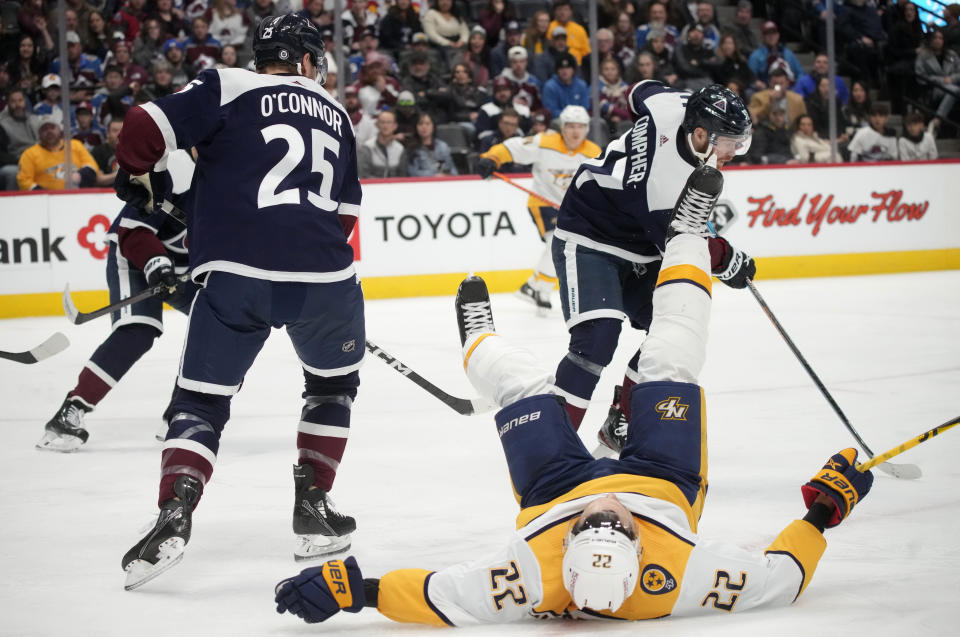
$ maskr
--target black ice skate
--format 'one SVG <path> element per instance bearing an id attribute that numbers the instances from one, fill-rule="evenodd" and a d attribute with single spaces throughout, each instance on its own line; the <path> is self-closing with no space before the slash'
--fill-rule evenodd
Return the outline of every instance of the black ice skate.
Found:
<path id="1" fill-rule="evenodd" d="M 313 487 L 315 474 L 312 466 L 305 464 L 293 466 L 295 486 L 295 503 L 293 513 L 293 530 L 297 537 L 297 545 L 294 552 L 295 560 L 299 561 L 322 557 L 347 550 L 351 544 L 351 534 L 356 528 L 355 518 L 338 513 L 327 492 Z"/>
<path id="2" fill-rule="evenodd" d="M 84 423 L 84 415 L 91 410 L 76 399 L 67 398 L 52 419 L 46 424 L 44 435 L 36 445 L 36 449 L 67 453 L 76 451 L 88 440 L 89 434 L 83 427 Z"/>
<path id="3" fill-rule="evenodd" d="M 475 276 L 469 276 L 460 283 L 455 301 L 455 306 L 461 344 L 462 346 L 472 334 L 484 332 L 496 332 L 492 316 L 492 311 L 489 294 L 485 283 L 482 278 Z"/>
<path id="4" fill-rule="evenodd" d="M 202 485 L 199 480 L 182 474 L 176 480 L 173 487 L 176 498 L 168 500 L 162 504 L 157 521 L 149 533 L 125 554 L 122 560 L 122 566 L 127 575 L 124 590 L 132 590 L 153 579 L 178 563 L 182 560 L 185 545 L 189 542 L 192 527 L 191 516 L 202 492 Z"/>
<path id="5" fill-rule="evenodd" d="M 599 443 L 619 455 L 626 442 L 627 428 L 627 421 L 623 413 L 620 408 L 620 400 L 623 388 L 619 385 L 615 387 L 613 400 L 606 419 L 597 434 Z"/>
<path id="6" fill-rule="evenodd" d="M 723 177 L 719 170 L 708 166 L 699 166 L 689 177 L 673 210 L 666 237 L 667 242 L 677 234 L 692 234 L 704 237 L 711 236 L 707 223 L 723 187 Z"/>
<path id="7" fill-rule="evenodd" d="M 526 281 L 516 293 L 518 297 L 536 306 L 538 315 L 546 315 L 552 308 L 552 304 L 549 299 L 548 295 L 538 290 Z"/>

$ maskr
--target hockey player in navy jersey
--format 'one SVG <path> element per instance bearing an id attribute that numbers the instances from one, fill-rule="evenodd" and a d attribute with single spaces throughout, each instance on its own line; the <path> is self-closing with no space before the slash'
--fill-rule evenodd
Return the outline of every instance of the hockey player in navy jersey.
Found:
<path id="1" fill-rule="evenodd" d="M 667 221 L 687 178 L 701 164 L 721 169 L 723 163 L 748 150 L 751 137 L 751 117 L 739 97 L 728 89 L 715 84 L 691 94 L 648 79 L 637 84 L 630 90 L 629 105 L 636 124 L 619 138 L 610 142 L 601 157 L 583 162 L 561 204 L 553 246 L 553 257 L 559 280 L 562 309 L 570 337 L 568 351 L 556 370 L 556 385 L 576 429 L 580 425 L 603 369 L 613 359 L 624 318 L 637 330 L 648 330 L 652 315 L 652 292 L 660 274 Z M 712 237 L 709 241 L 712 274 L 731 287 L 743 288 L 756 270 L 753 260 L 720 237 Z M 630 390 L 637 378 L 638 351 L 631 359 L 608 416 L 599 433 L 600 441 L 615 452 L 622 448 L 631 405 Z"/>
<path id="2" fill-rule="evenodd" d="M 189 218 L 191 272 L 202 287 L 193 304 L 174 398 L 169 408 L 170 425 L 161 460 L 160 513 L 154 528 L 122 557 L 128 591 L 178 563 L 191 534 L 192 514 L 215 467 L 221 433 L 228 419 L 231 399 L 273 328 L 285 327 L 303 369 L 305 383 L 297 436 L 298 464 L 294 466 L 296 557 L 304 559 L 347 549 L 356 520 L 336 511 L 329 496 L 347 441 L 352 403 L 356 397 L 365 341 L 363 296 L 348 239 L 360 210 L 361 190 L 357 175 L 356 142 L 348 114 L 323 88 L 327 66 L 321 34 L 310 21 L 294 13 L 262 20 L 252 43 L 257 74 L 241 69 L 212 69 L 203 72 L 178 92 L 129 111 L 116 153 L 120 169 L 132 175 L 147 175 L 156 201 L 166 154 L 177 148 L 198 147 L 195 212 Z"/>
<path id="3" fill-rule="evenodd" d="M 627 442 L 618 459 L 593 459 L 575 432 L 547 372 L 528 351 L 510 345 L 495 332 L 489 295 L 481 278 L 470 277 L 461 284 L 456 303 L 466 374 L 480 393 L 503 407 L 494 417 L 519 509 L 516 532 L 497 552 L 438 570 L 400 569 L 366 580 L 356 559 L 333 560 L 280 582 L 274 591 L 278 612 L 290 612 L 309 622 L 325 621 L 341 610 L 356 612 L 370 606 L 392 620 L 442 626 L 509 622 L 532 618 L 574 617 L 582 619 L 633 620 L 681 616 L 722 616 L 759 607 L 784 606 L 793 603 L 809 584 L 826 546 L 823 530 L 841 523 L 868 493 L 874 476 L 855 468 L 856 451 L 850 448 L 834 455 L 801 489 L 807 513 L 788 524 L 763 550 L 746 550 L 735 544 L 701 538 L 697 533 L 707 491 L 706 413 L 703 392 L 696 379 L 704 362 L 712 291 L 706 217 L 719 192 L 722 175 L 707 165 L 693 172 L 667 232 L 663 266 L 653 297 L 655 313 L 640 361 Z"/>
<path id="4" fill-rule="evenodd" d="M 112 331 L 83 367 L 75 387 L 68 392 L 61 406 L 45 427 L 44 435 L 36 446 L 41 451 L 76 452 L 89 439 L 84 417 L 97 406 L 133 366 L 152 346 L 163 331 L 162 306 L 164 302 L 187 314 L 198 287 L 192 281 L 178 282 L 176 276 L 187 271 L 188 261 L 185 226 L 163 212 L 148 214 L 140 207 L 128 203 L 114 220 L 107 234 L 108 248 L 106 274 L 111 304 L 161 283 L 166 284 L 171 291 L 122 308 L 111 314 Z M 193 175 L 193 163 L 185 151 L 171 156 L 171 172 L 176 172 L 176 193 L 171 198 L 172 203 L 183 210 L 191 209 L 192 192 L 188 189 Z"/>

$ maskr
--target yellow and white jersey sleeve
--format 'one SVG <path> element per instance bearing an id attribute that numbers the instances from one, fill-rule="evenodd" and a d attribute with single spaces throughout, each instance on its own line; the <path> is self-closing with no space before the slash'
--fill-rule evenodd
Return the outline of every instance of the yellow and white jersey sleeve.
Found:
<path id="1" fill-rule="evenodd" d="M 554 204 L 559 206 L 578 168 L 583 161 L 598 156 L 602 150 L 588 139 L 576 149 L 570 151 L 564 143 L 561 135 L 555 131 L 547 131 L 530 137 L 517 137 L 506 140 L 503 144 L 509 152 L 514 163 L 523 164 L 532 164 L 533 183 L 532 190 Z M 536 205 L 543 205 L 546 203 L 538 200 Z"/>
<path id="2" fill-rule="evenodd" d="M 795 601 L 809 582 L 827 544 L 823 535 L 807 522 L 798 520 L 790 524 L 763 552 L 749 551 L 734 545 L 701 539 L 691 552 L 673 614 L 682 615 L 728 613 L 746 610 L 760 606 L 788 605 Z"/>
<path id="3" fill-rule="evenodd" d="M 483 623 L 513 622 L 528 617 L 540 600 L 542 588 L 539 565 L 530 548 L 519 534 L 514 534 L 507 546 L 494 554 L 478 560 L 462 563 L 434 572 L 412 569 L 389 572 L 380 579 L 378 611 L 395 621 L 455 626 Z"/>

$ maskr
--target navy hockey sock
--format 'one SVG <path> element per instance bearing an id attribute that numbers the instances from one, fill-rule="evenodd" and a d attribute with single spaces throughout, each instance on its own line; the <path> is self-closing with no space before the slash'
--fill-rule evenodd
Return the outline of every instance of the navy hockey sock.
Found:
<path id="1" fill-rule="evenodd" d="M 97 405 L 132 367 L 152 346 L 154 341 L 160 334 L 156 328 L 143 324 L 130 324 L 117 327 L 95 351 L 80 373 L 77 385 L 67 394 L 67 398 L 77 398 L 91 408 Z"/>
<path id="2" fill-rule="evenodd" d="M 297 441 L 299 464 L 309 464 L 314 470 L 314 486 L 324 491 L 330 491 L 346 447 L 349 431 L 352 402 L 359 384 L 359 374 L 355 372 L 343 376 L 324 378 L 305 372 L 305 402 L 298 427 Z"/>

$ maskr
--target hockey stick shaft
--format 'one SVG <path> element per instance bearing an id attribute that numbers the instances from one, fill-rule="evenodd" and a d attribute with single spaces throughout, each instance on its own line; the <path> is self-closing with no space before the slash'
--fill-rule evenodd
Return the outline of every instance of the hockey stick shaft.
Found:
<path id="1" fill-rule="evenodd" d="M 70 295 L 69 286 L 65 287 L 62 299 L 65 313 L 72 323 L 79 325 L 100 317 L 127 306 L 153 297 L 164 292 L 168 287 L 161 283 L 139 293 L 89 313 L 80 312 L 76 307 Z M 177 276 L 178 282 L 183 282 L 189 279 L 189 273 Z"/>
<path id="2" fill-rule="evenodd" d="M 521 185 L 499 172 L 493 172 L 494 176 L 519 189 L 531 196 L 536 198 L 548 205 L 558 209 L 559 209 L 560 205 Z"/>
<path id="3" fill-rule="evenodd" d="M 468 399 L 452 396 L 414 371 L 398 359 L 367 339 L 365 343 L 366 348 L 370 353 L 384 361 L 387 365 L 417 385 L 461 415 L 471 415 L 487 411 L 494 406 L 484 399 Z"/>
<path id="4" fill-rule="evenodd" d="M 874 457 L 866 462 L 856 465 L 857 470 L 863 472 L 868 470 L 905 451 L 925 442 L 960 423 L 960 416 L 931 429 L 913 438 L 890 450 Z"/>
<path id="5" fill-rule="evenodd" d="M 65 335 L 60 332 L 56 332 L 39 345 L 25 352 L 12 352 L 0 351 L 0 358 L 24 364 L 33 364 L 55 355 L 69 346 L 69 341 Z"/>

